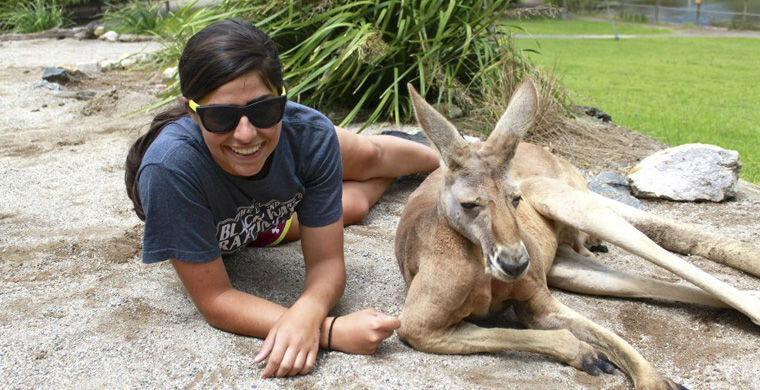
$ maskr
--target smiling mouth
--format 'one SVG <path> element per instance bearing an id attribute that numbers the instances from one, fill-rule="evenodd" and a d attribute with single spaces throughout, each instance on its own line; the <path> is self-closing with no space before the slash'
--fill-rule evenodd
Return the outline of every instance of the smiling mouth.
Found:
<path id="1" fill-rule="evenodd" d="M 230 150 L 236 154 L 243 156 L 250 156 L 254 154 L 261 149 L 262 145 L 260 144 L 255 146 L 247 148 L 237 148 L 229 147 Z"/>

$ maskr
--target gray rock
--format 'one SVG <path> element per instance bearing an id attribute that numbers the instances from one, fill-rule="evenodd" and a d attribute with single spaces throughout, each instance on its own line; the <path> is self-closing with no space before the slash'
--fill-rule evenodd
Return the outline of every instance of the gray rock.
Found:
<path id="1" fill-rule="evenodd" d="M 99 36 L 99 39 L 104 40 L 111 42 L 116 42 L 118 39 L 119 35 L 116 31 L 110 30 Z"/>
<path id="2" fill-rule="evenodd" d="M 647 208 L 643 203 L 631 195 L 631 188 L 627 180 L 623 177 L 613 172 L 607 171 L 603 171 L 598 174 L 589 178 L 588 183 L 589 190 L 614 200 L 645 211 Z"/>
<path id="3" fill-rule="evenodd" d="M 140 40 L 140 37 L 134 34 L 121 34 L 116 38 L 121 42 L 136 42 Z"/>
<path id="4" fill-rule="evenodd" d="M 61 84 L 65 84 L 71 81 L 71 77 L 66 70 L 60 67 L 46 67 L 43 71 L 42 79 L 49 82 Z"/>
<path id="5" fill-rule="evenodd" d="M 162 73 L 162 77 L 164 81 L 167 81 L 171 79 L 177 74 L 178 70 L 179 69 L 175 66 L 176 67 L 170 67 L 165 69 Z"/>
<path id="6" fill-rule="evenodd" d="M 77 70 L 82 72 L 86 74 L 95 74 L 100 72 L 101 70 L 99 64 L 96 62 L 93 62 L 89 63 L 85 63 L 77 64 L 76 67 Z"/>
<path id="7" fill-rule="evenodd" d="M 446 103 L 440 103 L 433 105 L 440 113 L 444 114 L 447 118 L 452 119 L 458 118 L 464 116 L 464 111 L 458 106 L 454 104 Z"/>
<path id="8" fill-rule="evenodd" d="M 60 84 L 56 83 L 49 82 L 45 80 L 38 80 L 32 85 L 36 88 L 39 88 L 43 87 L 52 90 L 58 91 L 62 89 L 62 87 Z"/>
<path id="9" fill-rule="evenodd" d="M 687 144 L 660 151 L 644 159 L 629 172 L 628 179 L 631 185 L 633 194 L 638 197 L 649 198 L 657 198 L 680 201 L 686 201 L 707 200 L 717 202 L 732 198 L 736 195 L 736 186 L 741 165 L 738 152 L 724 149 L 714 145 L 696 144 Z"/>

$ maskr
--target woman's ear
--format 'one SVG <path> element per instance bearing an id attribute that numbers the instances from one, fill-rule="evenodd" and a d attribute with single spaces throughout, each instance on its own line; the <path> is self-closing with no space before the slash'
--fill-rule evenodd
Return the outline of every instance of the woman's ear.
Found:
<path id="1" fill-rule="evenodd" d="M 188 104 L 189 100 L 187 97 L 183 96 L 182 95 L 179 99 L 186 108 L 187 112 L 193 120 L 199 127 L 203 128 L 201 123 L 196 113 L 192 110 L 190 108 Z"/>
<path id="2" fill-rule="evenodd" d="M 179 99 L 185 107 L 187 111 L 187 112 L 191 117 L 195 117 L 196 116 L 194 111 L 190 109 L 189 104 L 189 100 L 187 97 L 183 96 L 182 95 Z"/>

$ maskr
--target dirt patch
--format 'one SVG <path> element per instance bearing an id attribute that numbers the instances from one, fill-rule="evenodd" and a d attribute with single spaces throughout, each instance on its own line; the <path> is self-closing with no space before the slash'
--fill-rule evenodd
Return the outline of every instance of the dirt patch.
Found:
<path id="1" fill-rule="evenodd" d="M 169 264 L 144 265 L 139 263 L 143 225 L 134 214 L 123 184 L 123 164 L 129 144 L 146 129 L 153 115 L 133 112 L 153 102 L 162 85 L 152 74 L 138 71 L 117 71 L 93 74 L 55 92 L 33 86 L 45 65 L 88 63 L 103 53 L 121 57 L 120 47 L 103 43 L 40 40 L 4 43 L 0 55 L 0 132 L 4 142 L 0 152 L 0 269 L 1 371 L 8 387 L 177 387 L 322 388 L 326 387 L 387 388 L 587 388 L 616 389 L 631 385 L 622 375 L 592 377 L 542 356 L 512 352 L 466 356 L 439 356 L 416 352 L 393 337 L 370 357 L 321 352 L 315 371 L 307 377 L 265 381 L 258 378 L 261 368 L 251 362 L 262 341 L 225 333 L 206 325 Z M 748 388 L 760 382 L 760 341 L 758 327 L 736 312 L 690 306 L 579 296 L 558 291 L 554 294 L 565 304 L 624 337 L 664 374 L 693 388 Z M 405 289 L 393 255 L 392 242 L 401 208 L 419 180 L 398 180 L 362 224 L 346 229 L 347 290 L 334 315 L 373 306 L 397 316 L 404 303 Z M 579 115 L 577 121 L 567 123 L 562 140 L 545 140 L 545 146 L 590 172 L 606 169 L 622 173 L 663 144 L 623 128 Z M 246 251 L 225 261 L 234 286 L 286 305 L 296 300 L 303 283 L 303 261 L 298 244 L 288 244 L 276 248 Z M 720 204 L 704 204 L 644 201 L 654 213 L 684 221 L 748 242 L 760 242 L 760 190 L 745 185 L 736 200 Z M 632 269 L 661 280 L 676 280 L 672 275 L 620 250 L 613 250 L 599 258 L 618 269 Z M 686 260 L 741 288 L 760 290 L 758 279 L 693 256 Z"/>
<path id="2" fill-rule="evenodd" d="M 115 107 L 119 101 L 119 95 L 117 89 L 112 89 L 98 96 L 89 102 L 82 108 L 81 113 L 84 116 L 91 116 L 97 114 L 109 115 L 113 112 Z"/>

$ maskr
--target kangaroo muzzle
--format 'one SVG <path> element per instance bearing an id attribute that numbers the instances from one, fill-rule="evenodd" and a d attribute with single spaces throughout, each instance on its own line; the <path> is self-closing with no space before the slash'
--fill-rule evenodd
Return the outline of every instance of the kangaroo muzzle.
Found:
<path id="1" fill-rule="evenodd" d="M 503 281 L 512 281 L 520 278 L 525 274 L 530 264 L 530 258 L 524 245 L 521 241 L 519 245 L 515 245 L 510 247 L 498 246 L 489 256 L 487 270 L 490 275 Z"/>

